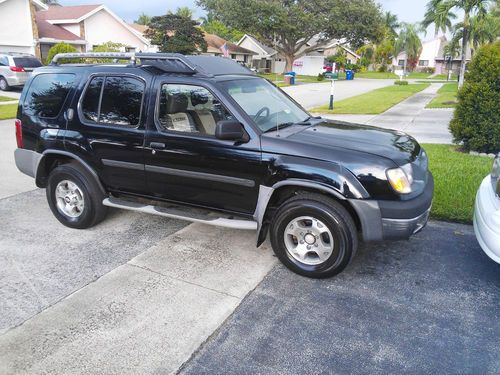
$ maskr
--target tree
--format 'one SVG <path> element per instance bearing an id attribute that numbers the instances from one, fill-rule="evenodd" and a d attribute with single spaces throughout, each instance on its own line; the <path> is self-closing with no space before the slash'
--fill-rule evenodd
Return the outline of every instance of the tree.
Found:
<path id="1" fill-rule="evenodd" d="M 445 5 L 442 0 L 430 0 L 426 7 L 426 11 L 424 15 L 424 19 L 422 22 L 422 26 L 426 28 L 433 24 L 435 29 L 435 32 L 434 36 L 437 37 L 440 30 L 444 35 L 447 31 L 452 29 L 452 20 L 456 18 L 456 15 L 452 12 L 445 12 L 443 8 Z"/>
<path id="2" fill-rule="evenodd" d="M 57 0 L 42 0 L 43 3 L 47 5 L 59 5 L 59 1 Z"/>
<path id="3" fill-rule="evenodd" d="M 461 48 L 461 61 L 459 79 L 459 87 L 463 87 L 465 73 L 467 54 L 470 43 L 471 20 L 476 18 L 476 22 L 480 22 L 487 14 L 488 6 L 493 2 L 490 0 L 432 0 L 427 4 L 428 12 L 432 10 L 436 14 L 433 21 L 431 23 L 438 27 L 439 23 L 435 23 L 438 19 L 442 20 L 453 13 L 453 11 L 459 11 L 464 14 L 460 29 L 462 43 Z"/>
<path id="4" fill-rule="evenodd" d="M 145 36 L 151 40 L 152 44 L 158 45 L 161 52 L 174 52 L 184 54 L 190 54 L 197 53 L 201 51 L 206 52 L 207 46 L 203 36 L 203 31 L 197 27 L 199 23 L 189 18 L 174 14 L 167 14 L 163 16 L 152 17 L 148 30 L 145 31 Z"/>
<path id="5" fill-rule="evenodd" d="M 333 38 L 339 39 L 343 38 L 356 49 L 370 40 L 377 41 L 383 38 L 384 27 L 380 7 L 372 0 L 214 0 L 198 0 L 198 4 L 226 25 L 252 34 L 265 44 L 273 47 L 285 57 L 286 63 L 286 70 L 292 70 L 293 61 L 302 56 L 316 49 L 318 44 Z M 313 46 L 307 44 L 313 37 L 317 38 Z"/>
<path id="6" fill-rule="evenodd" d="M 210 34 L 214 34 L 224 39 L 228 40 L 232 42 L 236 42 L 240 40 L 244 35 L 244 33 L 240 31 L 233 28 L 227 27 L 223 22 L 216 20 L 211 20 L 213 21 L 204 22 L 201 27 L 206 32 Z"/>
<path id="7" fill-rule="evenodd" d="M 419 35 L 420 30 L 421 32 L 420 26 L 416 24 L 403 23 L 399 34 L 395 42 L 394 51 L 396 56 L 400 53 L 404 51 L 406 56 L 403 69 L 405 72 L 408 64 L 412 70 L 415 67 L 421 53 L 422 49 L 422 44 Z"/>
<path id="8" fill-rule="evenodd" d="M 139 15 L 139 16 L 137 20 L 134 21 L 134 23 L 142 25 L 146 25 L 146 26 L 150 24 L 151 20 L 151 16 L 148 15 L 143 12 Z"/>
<path id="9" fill-rule="evenodd" d="M 347 63 L 347 59 L 346 54 L 344 50 L 339 48 L 339 50 L 333 55 L 331 55 L 327 57 L 327 61 L 335 64 L 336 69 L 339 70 L 345 67 Z"/>
<path id="10" fill-rule="evenodd" d="M 183 6 L 185 7 L 178 7 L 175 14 L 181 17 L 185 18 L 192 19 L 193 13 L 193 12 L 189 7 Z M 173 14 L 173 13 L 169 11 L 168 14 Z"/>
<path id="11" fill-rule="evenodd" d="M 398 36 L 397 30 L 399 29 L 400 25 L 397 15 L 393 14 L 389 11 L 386 11 L 384 15 L 384 22 L 387 32 L 387 36 L 393 39 L 394 39 Z"/>
<path id="12" fill-rule="evenodd" d="M 79 51 L 76 48 L 69 44 L 62 42 L 60 42 L 51 47 L 48 53 L 46 60 L 46 65 L 50 64 L 53 58 L 56 54 L 63 53 L 75 53 Z M 74 63 L 76 62 L 73 58 L 73 60 L 66 59 L 62 59 L 57 62 L 61 64 L 72 62 Z"/>

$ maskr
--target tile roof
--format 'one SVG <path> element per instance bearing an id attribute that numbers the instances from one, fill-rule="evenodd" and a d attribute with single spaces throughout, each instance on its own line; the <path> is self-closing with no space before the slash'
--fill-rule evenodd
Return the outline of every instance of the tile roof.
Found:
<path id="1" fill-rule="evenodd" d="M 133 28 L 135 30 L 141 33 L 142 35 L 148 28 L 148 26 L 140 24 L 132 23 L 128 25 Z"/>
<path id="2" fill-rule="evenodd" d="M 74 34 L 60 26 L 53 25 L 43 19 L 39 16 L 38 12 L 36 16 L 36 21 L 38 29 L 39 37 L 42 38 L 49 38 L 59 40 L 71 41 L 75 40 L 82 40 L 82 38 Z"/>
<path id="3" fill-rule="evenodd" d="M 63 20 L 67 19 L 70 20 L 74 19 L 78 19 L 92 11 L 101 6 L 101 3 L 96 5 L 90 5 L 68 6 L 58 6 L 60 5 L 49 6 L 48 10 L 45 10 L 37 12 L 43 20 Z"/>
<path id="4" fill-rule="evenodd" d="M 226 42 L 230 54 L 240 54 L 255 55 L 255 52 L 239 46 L 220 37 L 214 34 L 205 33 L 204 38 L 207 43 L 207 52 L 216 53 L 221 53 L 220 49 Z"/>

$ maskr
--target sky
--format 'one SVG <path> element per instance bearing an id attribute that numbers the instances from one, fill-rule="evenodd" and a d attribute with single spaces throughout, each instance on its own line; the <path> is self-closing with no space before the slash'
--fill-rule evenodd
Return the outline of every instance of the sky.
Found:
<path id="1" fill-rule="evenodd" d="M 62 5 L 74 5 L 102 3 L 106 5 L 118 15 L 128 22 L 133 22 L 141 12 L 151 15 L 157 15 L 164 14 L 169 10 L 173 11 L 180 6 L 187 6 L 193 10 L 195 19 L 204 15 L 204 11 L 196 6 L 196 0 L 130 0 L 126 1 L 122 0 L 59 0 Z M 384 10 L 388 10 L 397 15 L 400 21 L 414 23 L 422 20 L 428 0 L 375 0 L 381 4 Z M 431 28 L 427 34 L 429 38 L 433 36 L 433 31 Z"/>

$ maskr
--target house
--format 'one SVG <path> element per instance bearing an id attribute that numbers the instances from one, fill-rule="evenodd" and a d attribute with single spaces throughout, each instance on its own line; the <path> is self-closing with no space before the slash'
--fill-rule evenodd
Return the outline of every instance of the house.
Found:
<path id="1" fill-rule="evenodd" d="M 241 47 L 245 48 L 254 52 L 253 60 L 251 67 L 252 67 L 261 72 L 268 73 L 278 73 L 280 74 L 284 72 L 286 63 L 284 58 L 274 49 L 265 45 L 249 34 L 245 34 L 236 44 Z"/>
<path id="2" fill-rule="evenodd" d="M 454 74 L 459 74 L 460 70 L 461 62 L 461 53 L 454 57 L 450 56 L 445 53 L 445 47 L 450 43 L 445 41 L 442 45 L 435 59 L 435 74 L 447 74 L 450 69 Z M 472 55 L 472 51 L 470 46 L 466 54 L 466 63 L 470 62 Z"/>
<path id="3" fill-rule="evenodd" d="M 36 13 L 36 24 L 41 33 L 39 41 L 42 59 L 46 57 L 48 51 L 54 44 L 64 41 L 74 46 L 81 51 L 88 51 L 99 45 L 110 41 L 124 45 L 123 50 L 128 52 L 135 51 L 148 51 L 155 50 L 147 38 L 138 30 L 126 23 L 107 7 L 102 5 L 95 5 L 63 6 L 55 5 L 51 6 Z"/>
<path id="4" fill-rule="evenodd" d="M 339 52 L 345 53 L 346 58 L 346 64 L 357 64 L 362 57 L 356 53 L 346 46 L 345 42 L 341 40 L 333 40 L 325 43 L 324 47 L 319 47 L 317 52 L 321 52 L 325 57 L 335 55 Z"/>
<path id="5" fill-rule="evenodd" d="M 0 17 L 1 21 L 0 34 L 0 52 L 13 52 L 26 53 L 35 55 L 39 55 L 38 47 L 38 31 L 35 20 L 35 15 L 37 11 L 46 10 L 47 6 L 42 2 L 38 0 L 0 0 Z"/>
<path id="6" fill-rule="evenodd" d="M 207 51 L 201 54 L 203 55 L 218 56 L 223 56 L 223 46 L 225 45 L 228 50 L 228 53 L 231 58 L 232 59 L 238 62 L 243 63 L 251 68 L 252 64 L 253 56 L 257 54 L 254 51 L 247 49 L 234 43 L 228 41 L 214 34 L 204 33 L 204 38 L 207 44 Z"/>
<path id="7" fill-rule="evenodd" d="M 423 70 L 427 68 L 436 68 L 436 59 L 446 44 L 447 40 L 445 36 L 441 36 L 422 43 L 422 51 L 420 55 L 417 63 L 416 70 Z M 406 53 L 407 52 L 403 51 L 393 58 L 393 65 L 396 69 L 401 68 L 404 66 L 406 58 Z"/>

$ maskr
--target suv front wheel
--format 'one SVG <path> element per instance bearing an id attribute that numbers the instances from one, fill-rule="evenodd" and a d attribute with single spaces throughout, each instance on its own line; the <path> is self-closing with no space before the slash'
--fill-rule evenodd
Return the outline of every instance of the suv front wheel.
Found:
<path id="1" fill-rule="evenodd" d="M 337 274 L 343 270 L 354 256 L 357 249 L 358 240 L 356 226 L 349 212 L 340 204 L 334 200 L 319 194 L 304 193 L 296 196 L 286 201 L 278 208 L 271 225 L 271 241 L 274 252 L 285 266 L 298 274 L 313 278 L 326 278 Z"/>
<path id="2" fill-rule="evenodd" d="M 91 227 L 101 221 L 105 216 L 107 208 L 101 204 L 104 196 L 94 180 L 83 167 L 76 163 L 70 163 L 61 165 L 52 170 L 49 176 L 46 191 L 47 199 L 52 212 L 59 221 L 66 226 L 78 229 L 83 229 Z"/>

